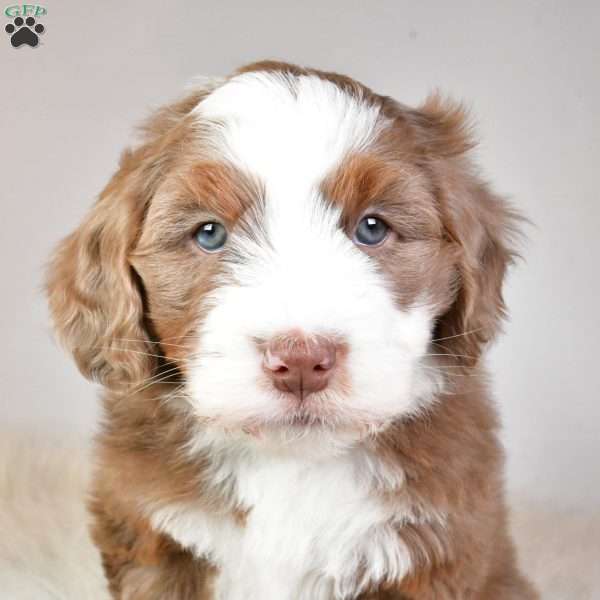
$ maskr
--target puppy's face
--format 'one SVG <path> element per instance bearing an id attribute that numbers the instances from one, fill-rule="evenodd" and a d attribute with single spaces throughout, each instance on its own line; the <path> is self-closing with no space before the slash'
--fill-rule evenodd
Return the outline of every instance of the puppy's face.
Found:
<path id="1" fill-rule="evenodd" d="M 481 343 L 492 337 L 501 308 L 500 283 L 509 254 L 501 241 L 510 213 L 475 180 L 462 156 L 468 145 L 457 110 L 443 110 L 432 101 L 423 111 L 410 111 L 347 79 L 291 68 L 267 68 L 240 73 L 157 123 L 147 144 L 128 158 L 99 203 L 118 205 L 121 216 L 110 211 L 90 219 L 59 254 L 49 286 L 60 329 L 81 338 L 82 317 L 55 297 L 69 270 L 86 269 L 72 254 L 91 244 L 88 266 L 98 272 L 87 279 L 97 288 L 86 290 L 108 322 L 97 334 L 114 355 L 84 354 L 68 340 L 83 370 L 114 387 L 125 382 L 129 393 L 160 379 L 160 372 L 180 377 L 185 398 L 195 417 L 230 429 L 250 432 L 314 428 L 367 431 L 426 406 L 446 385 L 450 368 L 476 362 Z M 107 274 L 109 258 L 120 262 L 120 277 L 112 276 L 112 291 L 97 289 Z M 433 345 L 436 337 L 473 337 L 442 349 Z M 116 227 L 127 241 L 111 251 L 107 236 L 118 246 Z M 120 321 L 97 298 L 103 292 Z M 127 297 L 125 308 L 118 304 L 123 292 Z M 162 356 L 157 363 L 148 354 Z"/>

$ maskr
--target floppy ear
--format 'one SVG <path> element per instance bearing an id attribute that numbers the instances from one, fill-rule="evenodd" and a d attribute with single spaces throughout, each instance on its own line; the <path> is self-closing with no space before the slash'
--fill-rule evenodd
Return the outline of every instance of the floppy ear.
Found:
<path id="1" fill-rule="evenodd" d="M 47 290 L 51 312 L 58 335 L 65 346 L 73 355 L 80 370 L 87 377 L 98 381 L 108 387 L 117 388 L 147 378 L 154 369 L 149 340 L 143 324 L 144 316 L 142 296 L 136 276 L 128 260 L 129 253 L 135 243 L 141 224 L 146 202 L 136 181 L 138 177 L 131 156 L 125 156 L 119 172 L 115 175 L 88 216 L 78 229 L 60 244 L 49 267 L 47 282 Z"/>
<path id="2" fill-rule="evenodd" d="M 519 234 L 518 226 L 522 219 L 503 198 L 494 194 L 486 183 L 481 180 L 467 155 L 474 144 L 464 109 L 459 105 L 449 102 L 444 103 L 438 96 L 432 96 L 420 109 L 424 125 L 428 131 L 426 137 L 428 145 L 427 164 L 433 176 L 448 241 L 457 246 L 456 285 L 454 301 L 449 310 L 439 318 L 435 334 L 441 344 L 463 358 L 466 364 L 473 365 L 477 362 L 485 345 L 492 341 L 501 328 L 501 321 L 507 315 L 502 290 L 506 270 L 517 257 L 512 245 Z"/>
<path id="3" fill-rule="evenodd" d="M 501 329 L 502 320 L 506 317 L 506 308 L 503 297 L 503 283 L 507 269 L 514 261 L 516 254 L 512 248 L 511 241 L 517 233 L 516 224 L 520 218 L 506 205 L 504 200 L 492 193 L 485 184 L 472 180 L 462 188 L 456 188 L 457 196 L 446 198 L 450 202 L 455 202 L 457 206 L 452 207 L 450 220 L 447 224 L 447 230 L 460 249 L 457 271 L 457 294 L 452 308 L 440 319 L 436 332 L 436 338 L 447 338 L 442 343 L 464 359 L 465 364 L 472 365 L 476 364 L 485 346 L 492 341 Z"/>
<path id="4" fill-rule="evenodd" d="M 207 85 L 180 101 L 159 110 L 143 126 L 145 141 L 138 149 L 124 153 L 118 170 L 81 226 L 60 244 L 49 266 L 47 278 L 47 292 L 52 316 L 58 336 L 74 357 L 82 374 L 110 388 L 126 388 L 149 377 L 157 366 L 155 357 L 148 355 L 157 354 L 146 327 L 142 283 L 129 260 L 141 231 L 145 211 L 163 176 L 169 169 L 189 130 L 186 121 L 187 115 L 210 90 Z"/>

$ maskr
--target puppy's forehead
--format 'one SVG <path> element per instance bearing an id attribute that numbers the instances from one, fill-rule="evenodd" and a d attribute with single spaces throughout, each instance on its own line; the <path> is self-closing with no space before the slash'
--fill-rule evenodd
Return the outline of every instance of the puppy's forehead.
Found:
<path id="1" fill-rule="evenodd" d="M 316 188 L 326 175 L 339 165 L 350 152 L 364 150 L 375 138 L 383 123 L 379 104 L 358 89 L 352 92 L 339 86 L 334 82 L 315 75 L 293 75 L 282 72 L 259 72 L 239 74 L 215 90 L 195 108 L 194 112 L 200 122 L 203 135 L 203 142 L 209 145 L 211 151 L 261 179 L 268 193 L 305 193 Z"/>

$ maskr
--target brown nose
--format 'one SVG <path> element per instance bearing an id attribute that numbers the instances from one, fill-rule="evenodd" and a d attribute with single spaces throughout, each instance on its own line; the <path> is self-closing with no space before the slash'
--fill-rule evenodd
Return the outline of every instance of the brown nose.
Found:
<path id="1" fill-rule="evenodd" d="M 269 342 L 264 350 L 263 365 L 265 371 L 269 376 L 278 390 L 294 394 L 301 402 L 310 394 L 326 388 L 332 376 L 336 363 L 336 342 L 324 336 L 307 337 L 297 334 L 291 334 L 277 337 Z"/>

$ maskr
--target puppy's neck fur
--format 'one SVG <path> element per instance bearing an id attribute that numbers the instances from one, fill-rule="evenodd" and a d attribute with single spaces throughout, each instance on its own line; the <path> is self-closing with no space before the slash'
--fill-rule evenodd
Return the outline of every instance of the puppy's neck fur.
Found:
<path id="1" fill-rule="evenodd" d="M 311 447 L 310 436 L 276 450 L 273 446 L 219 432 L 204 430 L 192 446 L 197 456 L 210 455 L 211 462 L 205 475 L 208 487 L 226 489 L 229 503 L 207 509 L 202 500 L 174 502 L 148 513 L 152 527 L 168 535 L 199 557 L 209 556 L 221 571 L 216 583 L 217 598 L 236 600 L 275 598 L 283 600 L 318 600 L 351 598 L 371 586 L 404 578 L 413 567 L 410 549 L 396 534 L 406 524 L 444 529 L 445 513 L 415 504 L 408 491 L 404 471 L 400 465 L 389 464 L 377 454 L 375 439 L 349 440 L 331 452 L 315 451 L 316 436 Z"/>

